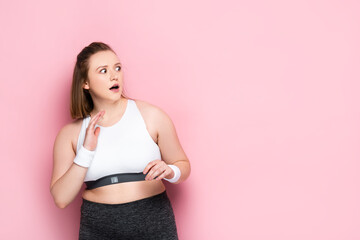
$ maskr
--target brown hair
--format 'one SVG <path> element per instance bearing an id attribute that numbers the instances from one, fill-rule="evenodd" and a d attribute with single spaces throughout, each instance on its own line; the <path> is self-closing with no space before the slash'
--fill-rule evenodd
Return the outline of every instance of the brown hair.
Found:
<path id="1" fill-rule="evenodd" d="M 92 42 L 91 44 L 84 48 L 82 50 L 77 56 L 77 60 L 74 69 L 73 73 L 71 90 L 70 109 L 70 114 L 73 119 L 83 118 L 90 114 L 94 107 L 93 101 L 89 92 L 88 89 L 83 89 L 83 85 L 88 78 L 89 62 L 90 57 L 94 54 L 101 51 L 111 51 L 116 54 L 110 46 L 104 43 L 100 42 Z M 127 99 L 131 99 L 124 94 L 124 86 L 121 96 Z"/>

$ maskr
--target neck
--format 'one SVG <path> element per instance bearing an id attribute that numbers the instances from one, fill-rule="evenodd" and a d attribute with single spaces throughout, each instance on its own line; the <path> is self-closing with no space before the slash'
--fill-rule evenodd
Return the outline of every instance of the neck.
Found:
<path id="1" fill-rule="evenodd" d="M 115 102 L 111 103 L 112 104 L 106 103 L 99 103 L 99 101 L 96 105 L 94 102 L 94 108 L 91 112 L 90 115 L 91 117 L 95 116 L 98 112 L 105 110 L 105 112 L 104 116 L 100 119 L 99 118 L 99 123 L 102 122 L 111 122 L 112 119 L 116 119 L 119 115 L 122 115 L 125 109 L 127 100 L 123 97 L 120 98 L 120 99 Z"/>

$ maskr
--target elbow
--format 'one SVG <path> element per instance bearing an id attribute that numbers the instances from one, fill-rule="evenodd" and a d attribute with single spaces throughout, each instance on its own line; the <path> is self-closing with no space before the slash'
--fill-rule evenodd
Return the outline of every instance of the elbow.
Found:
<path id="1" fill-rule="evenodd" d="M 188 164 L 187 165 L 184 169 L 184 180 L 188 179 L 190 175 L 191 171 L 191 165 L 188 159 L 187 162 Z"/>
<path id="2" fill-rule="evenodd" d="M 188 165 L 185 171 L 184 172 L 184 181 L 189 178 L 189 177 L 191 173 L 191 165 L 189 161 L 188 160 Z"/>
<path id="3" fill-rule="evenodd" d="M 63 209 L 67 207 L 67 204 L 60 203 L 56 203 L 56 205 L 58 208 Z"/>
<path id="4" fill-rule="evenodd" d="M 191 170 L 191 165 L 189 161 L 188 162 L 188 178 L 190 176 Z"/>
<path id="5" fill-rule="evenodd" d="M 53 198 L 55 204 L 58 208 L 63 209 L 67 207 L 68 205 L 69 204 L 65 203 L 58 198 L 53 192 L 53 189 L 51 189 L 50 192 Z"/>
<path id="6" fill-rule="evenodd" d="M 68 205 L 69 204 L 62 202 L 64 201 L 59 201 L 58 199 L 54 199 L 55 204 L 58 208 L 63 209 L 67 207 Z"/>
<path id="7" fill-rule="evenodd" d="M 59 201 L 55 199 L 54 201 L 56 206 L 61 209 L 63 209 L 67 207 L 68 205 L 68 204 L 61 201 Z"/>

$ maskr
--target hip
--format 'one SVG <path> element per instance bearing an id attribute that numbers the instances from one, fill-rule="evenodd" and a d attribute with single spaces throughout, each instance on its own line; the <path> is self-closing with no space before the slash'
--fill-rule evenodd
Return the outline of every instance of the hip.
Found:
<path id="1" fill-rule="evenodd" d="M 81 207 L 81 217 L 79 235 L 79 239 L 164 239 L 168 240 L 173 239 L 178 239 L 175 218 L 172 206 L 166 190 L 153 196 L 125 203 L 115 204 L 107 204 L 89 201 L 84 198 Z"/>

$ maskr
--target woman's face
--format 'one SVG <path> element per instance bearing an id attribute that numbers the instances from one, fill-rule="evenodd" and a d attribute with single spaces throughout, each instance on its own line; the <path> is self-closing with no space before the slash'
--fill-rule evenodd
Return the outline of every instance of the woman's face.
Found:
<path id="1" fill-rule="evenodd" d="M 101 51 L 94 54 L 90 57 L 89 62 L 88 79 L 83 86 L 84 89 L 89 89 L 91 95 L 94 101 L 99 100 L 104 99 L 115 100 L 120 99 L 123 87 L 123 73 L 121 65 L 119 60 L 116 54 L 111 51 Z M 110 90 L 110 89 L 114 84 L 118 84 L 119 88 L 117 92 Z"/>

